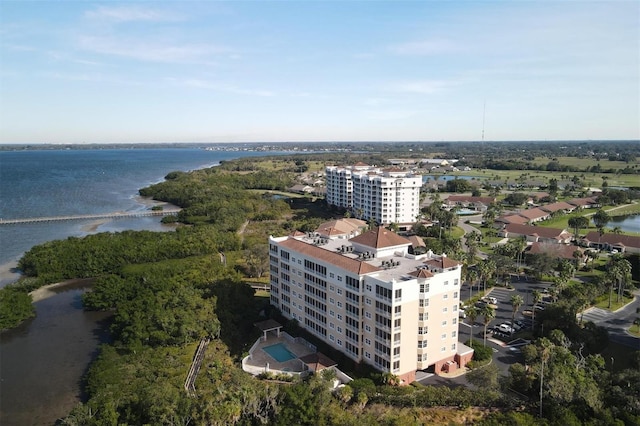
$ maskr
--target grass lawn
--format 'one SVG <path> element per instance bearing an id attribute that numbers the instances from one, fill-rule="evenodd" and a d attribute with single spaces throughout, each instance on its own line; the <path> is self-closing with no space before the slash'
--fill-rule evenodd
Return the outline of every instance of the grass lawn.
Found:
<path id="1" fill-rule="evenodd" d="M 614 311 L 620 308 L 633 301 L 635 299 L 632 297 L 622 297 L 620 302 L 616 302 L 617 298 L 617 294 L 613 294 L 611 302 L 611 308 L 609 308 L 609 294 L 605 294 L 596 299 L 596 303 L 593 305 L 596 307 L 609 310 Z"/>
<path id="2" fill-rule="evenodd" d="M 634 324 L 630 327 L 629 332 L 629 333 L 637 337 L 640 337 L 640 324 Z"/>
<path id="3" fill-rule="evenodd" d="M 495 180 L 496 176 L 499 180 L 517 181 L 521 176 L 526 175 L 526 181 L 539 181 L 548 182 L 549 179 L 554 178 L 561 181 L 563 176 L 571 176 L 576 175 L 580 177 L 584 176 L 583 180 L 588 187 L 601 187 L 603 181 L 602 177 L 606 177 L 609 187 L 621 186 L 622 187 L 640 187 L 640 176 L 631 174 L 600 173 L 564 172 L 555 172 L 528 170 L 496 170 L 482 169 L 480 170 L 464 171 L 446 174 L 472 176 L 481 179 Z M 581 164 L 581 167 L 586 167 L 586 164 Z M 618 162 L 618 167 L 622 164 Z"/>

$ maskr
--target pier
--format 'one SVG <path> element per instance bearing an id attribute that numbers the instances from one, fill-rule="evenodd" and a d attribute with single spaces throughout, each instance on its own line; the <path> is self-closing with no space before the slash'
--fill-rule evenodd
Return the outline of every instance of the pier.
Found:
<path id="1" fill-rule="evenodd" d="M 112 219 L 157 216 L 164 216 L 178 213 L 181 210 L 178 208 L 172 208 L 174 209 L 153 210 L 134 212 L 116 212 L 96 214 L 76 215 L 45 217 L 24 218 L 14 219 L 4 219 L 0 218 L 0 225 L 23 224 L 31 223 L 50 222 L 60 221 L 79 220 Z"/>

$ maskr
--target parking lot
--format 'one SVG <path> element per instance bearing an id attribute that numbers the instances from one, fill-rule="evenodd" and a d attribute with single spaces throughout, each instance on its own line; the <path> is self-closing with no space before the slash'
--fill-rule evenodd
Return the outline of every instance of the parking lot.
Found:
<path id="1" fill-rule="evenodd" d="M 515 319 L 520 322 L 522 328 L 532 328 L 532 317 L 523 315 L 523 311 L 532 309 L 533 298 L 532 294 L 534 290 L 545 292 L 550 284 L 520 280 L 516 280 L 512 282 L 513 289 L 495 288 L 488 292 L 485 300 L 497 303 L 491 303 L 495 308 L 496 317 L 489 323 L 487 330 L 495 330 L 487 334 L 487 344 L 491 346 L 496 353 L 494 361 L 501 371 L 506 374 L 510 365 L 520 360 L 518 347 L 522 346 L 525 342 L 517 338 L 517 333 L 508 333 L 503 326 L 503 331 L 495 329 L 502 324 L 510 325 L 512 320 L 513 308 L 510 300 L 513 295 L 518 294 L 522 297 L 524 302 L 515 315 Z M 468 320 L 460 320 L 459 334 L 461 342 L 466 342 L 473 334 L 473 340 L 483 341 L 484 318 L 478 317 L 473 327 L 468 324 Z M 469 284 L 464 284 L 461 289 L 461 302 L 466 303 L 470 297 Z M 470 289 L 473 294 L 477 293 L 477 288 Z M 495 298 L 495 300 L 488 299 Z"/>

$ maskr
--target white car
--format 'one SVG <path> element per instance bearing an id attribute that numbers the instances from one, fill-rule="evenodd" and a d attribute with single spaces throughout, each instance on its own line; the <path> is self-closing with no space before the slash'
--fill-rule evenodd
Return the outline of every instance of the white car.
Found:
<path id="1" fill-rule="evenodd" d="M 496 298 L 494 297 L 485 297 L 484 300 L 491 304 L 496 305 L 497 305 L 498 302 Z"/>
<path id="2" fill-rule="evenodd" d="M 513 331 L 512 327 L 508 324 L 505 323 L 498 325 L 497 329 L 501 332 L 511 334 Z"/>

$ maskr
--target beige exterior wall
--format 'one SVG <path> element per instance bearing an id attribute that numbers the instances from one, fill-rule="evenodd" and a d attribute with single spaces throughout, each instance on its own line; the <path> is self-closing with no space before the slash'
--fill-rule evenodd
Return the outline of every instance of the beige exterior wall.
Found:
<path id="1" fill-rule="evenodd" d="M 415 378 L 415 371 L 452 359 L 457 351 L 458 311 L 460 291 L 460 265 L 445 271 L 432 269 L 432 278 L 417 278 L 407 274 L 424 264 L 425 258 L 415 257 L 404 252 L 386 253 L 391 257 L 402 260 L 401 265 L 395 268 L 360 275 L 306 253 L 301 253 L 281 246 L 291 237 L 271 238 L 270 239 L 271 291 L 271 303 L 279 308 L 286 318 L 296 319 L 299 325 L 357 362 L 364 361 L 381 371 L 393 373 L 408 382 Z M 336 251 L 331 241 L 328 246 L 314 247 L 309 251 L 318 250 Z M 305 266 L 305 260 L 320 266 L 320 273 Z M 377 265 L 386 258 L 378 257 L 368 263 Z M 299 241 L 305 241 L 305 237 L 295 237 Z M 336 247 L 345 242 L 335 241 Z"/>

